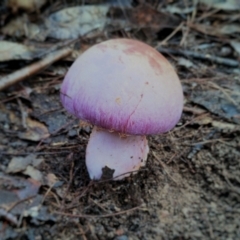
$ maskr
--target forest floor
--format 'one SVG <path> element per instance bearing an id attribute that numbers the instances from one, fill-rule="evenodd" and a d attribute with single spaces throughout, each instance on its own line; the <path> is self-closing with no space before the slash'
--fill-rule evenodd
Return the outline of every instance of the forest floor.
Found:
<path id="1" fill-rule="evenodd" d="M 0 7 L 0 150 L 0 240 L 15 239 L 43 240 L 68 239 L 96 240 L 217 239 L 229 240 L 240 239 L 240 31 L 240 5 L 238 1 L 210 1 L 200 0 L 193 4 L 194 1 L 152 1 L 92 1 L 49 1 L 37 1 L 39 6 L 30 1 L 28 5 L 22 6 L 25 1 L 10 1 Z M 165 134 L 148 137 L 150 151 L 147 163 L 137 174 L 120 181 L 90 181 L 85 164 L 85 152 L 92 127 L 84 124 L 66 112 L 60 102 L 60 86 L 67 71 L 76 57 L 93 44 L 116 37 L 137 39 L 151 45 L 164 55 L 172 64 L 180 77 L 184 93 L 184 107 L 181 120 L 173 130 Z"/>

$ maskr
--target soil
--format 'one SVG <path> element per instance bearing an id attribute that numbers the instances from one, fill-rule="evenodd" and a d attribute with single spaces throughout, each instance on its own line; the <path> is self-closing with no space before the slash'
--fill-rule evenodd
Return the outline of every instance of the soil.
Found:
<path id="1" fill-rule="evenodd" d="M 150 151 L 147 163 L 138 173 L 118 182 L 108 179 L 97 181 L 90 181 L 85 164 L 85 152 L 92 126 L 79 121 L 64 110 L 60 103 L 59 92 L 61 82 L 74 57 L 70 57 L 53 64 L 39 73 L 0 92 L 0 239 L 58 240 L 67 239 L 113 240 L 190 239 L 219 239 L 230 240 L 240 239 L 240 117 L 240 77 L 239 66 L 232 66 L 192 57 L 184 58 L 178 54 L 169 53 L 164 55 L 171 61 L 179 75 L 182 83 L 185 99 L 184 109 L 181 120 L 173 130 L 162 135 L 148 136 Z M 30 63 L 27 60 L 1 61 L 0 70 L 2 77 Z M 228 42 L 208 36 L 205 40 L 207 44 L 216 43 L 216 48 L 201 49 L 201 54 L 214 53 L 226 46 L 233 51 Z M 200 46 L 205 36 L 191 28 L 186 38 L 186 49 L 194 49 L 194 38 Z M 80 38 L 81 47 L 75 44 L 75 52 L 79 52 L 105 37 L 99 37 Z M 133 29 L 130 36 L 147 41 L 152 45 L 160 39 L 158 35 L 142 37 L 144 31 L 136 33 Z M 111 32 L 111 37 L 124 37 L 122 31 Z M 235 53 L 225 58 L 239 61 L 239 56 Z M 179 41 L 180 35 L 175 35 L 170 45 Z M 235 40 L 239 40 L 240 36 L 235 33 Z M 168 30 L 161 33 L 168 36 Z M 199 10 L 198 15 L 202 16 L 203 12 Z M 231 13 L 222 12 L 227 16 Z"/>

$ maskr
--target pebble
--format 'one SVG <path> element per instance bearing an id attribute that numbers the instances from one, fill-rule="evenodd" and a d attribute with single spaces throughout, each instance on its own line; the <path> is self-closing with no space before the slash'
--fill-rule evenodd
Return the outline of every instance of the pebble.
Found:
<path id="1" fill-rule="evenodd" d="M 120 235 L 122 236 L 118 236 L 113 239 L 115 240 L 128 240 L 128 237 L 125 235 Z"/>

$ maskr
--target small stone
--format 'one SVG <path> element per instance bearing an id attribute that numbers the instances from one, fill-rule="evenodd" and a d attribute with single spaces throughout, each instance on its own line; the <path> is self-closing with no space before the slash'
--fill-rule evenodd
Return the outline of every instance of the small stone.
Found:
<path id="1" fill-rule="evenodd" d="M 128 240 L 128 237 L 125 235 L 120 235 L 122 236 L 118 236 L 113 239 L 115 240 Z"/>
<path id="2" fill-rule="evenodd" d="M 72 137 L 70 138 L 75 137 L 77 136 L 77 131 L 74 129 L 72 129 L 68 131 L 68 137 Z"/>

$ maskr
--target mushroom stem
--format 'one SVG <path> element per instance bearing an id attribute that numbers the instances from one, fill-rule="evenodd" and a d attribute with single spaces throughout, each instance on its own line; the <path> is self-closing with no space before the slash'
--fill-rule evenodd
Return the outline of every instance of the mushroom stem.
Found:
<path id="1" fill-rule="evenodd" d="M 96 180 L 101 179 L 104 169 L 111 169 L 113 174 L 109 178 L 113 177 L 115 181 L 116 180 L 120 180 L 129 175 L 136 172 L 140 167 L 144 166 L 146 162 L 149 149 L 146 137 L 147 136 L 131 135 L 123 137 L 117 132 L 112 132 L 94 127 L 90 137 L 86 152 L 86 163 L 90 178 Z"/>

